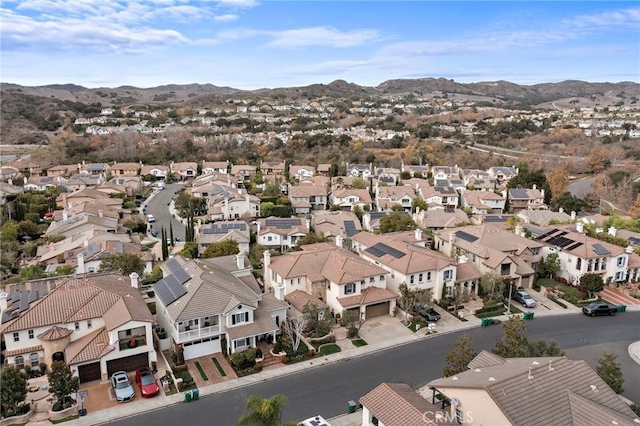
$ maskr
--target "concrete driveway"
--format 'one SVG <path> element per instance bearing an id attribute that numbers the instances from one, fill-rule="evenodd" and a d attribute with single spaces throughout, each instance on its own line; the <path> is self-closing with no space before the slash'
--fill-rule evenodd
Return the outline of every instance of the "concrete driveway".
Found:
<path id="1" fill-rule="evenodd" d="M 409 336 L 414 337 L 414 333 L 409 328 L 402 324 L 401 319 L 387 315 L 383 316 L 375 317 L 364 323 L 359 332 L 359 336 L 370 345 L 380 343 L 403 336 Z"/>

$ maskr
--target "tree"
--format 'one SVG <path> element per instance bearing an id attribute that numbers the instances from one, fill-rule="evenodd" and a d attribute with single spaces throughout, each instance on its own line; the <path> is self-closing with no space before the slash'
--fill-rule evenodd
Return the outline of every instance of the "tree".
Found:
<path id="1" fill-rule="evenodd" d="M 62 409 L 67 408 L 75 403 L 75 400 L 70 396 L 79 390 L 79 378 L 73 374 L 69 366 L 65 362 L 59 361 L 54 361 L 51 365 L 51 371 L 47 374 L 49 383 L 49 390 L 56 398 L 60 404 Z"/>
<path id="2" fill-rule="evenodd" d="M 562 207 L 565 212 L 579 212 L 583 209 L 588 205 L 585 201 L 573 195 L 569 192 L 564 192 L 558 196 L 553 198 L 551 202 L 551 208 L 554 210 L 558 210 Z"/>
<path id="3" fill-rule="evenodd" d="M 549 275 L 550 278 L 553 278 L 560 269 L 560 261 L 558 253 L 550 253 L 544 260 L 544 267 L 545 273 Z"/>
<path id="4" fill-rule="evenodd" d="M 518 316 L 511 316 L 504 325 L 502 331 L 501 338 L 497 340 L 496 345 L 493 352 L 498 355 L 505 358 L 524 357 L 529 357 L 529 343 L 526 334 L 529 330 L 528 326 L 526 326 L 523 319 Z"/>
<path id="5" fill-rule="evenodd" d="M 265 426 L 279 426 L 282 419 L 282 410 L 287 401 L 286 395 L 278 394 L 270 398 L 264 398 L 260 396 L 253 395 L 248 397 L 245 407 L 246 413 L 241 416 L 238 421 L 238 425 Z"/>
<path id="6" fill-rule="evenodd" d="M 594 297 L 594 294 L 603 290 L 604 288 L 604 282 L 601 275 L 590 273 L 585 273 L 580 279 L 580 285 L 584 290 L 588 292 L 590 297 Z"/>
<path id="7" fill-rule="evenodd" d="M 198 247 L 197 243 L 193 242 L 186 242 L 183 249 L 180 253 L 180 254 L 187 258 L 194 259 L 198 257 Z"/>
<path id="8" fill-rule="evenodd" d="M 452 345 L 451 349 L 446 355 L 445 359 L 446 363 L 443 373 L 443 377 L 449 377 L 468 370 L 468 364 L 478 355 L 473 348 L 473 338 L 463 333 Z"/>
<path id="9" fill-rule="evenodd" d="M 172 222 L 170 219 L 169 223 L 170 222 L 169 230 L 170 238 L 171 245 L 174 245 L 175 243 L 174 233 L 173 232 Z"/>
<path id="10" fill-rule="evenodd" d="M 137 253 L 114 253 L 102 259 L 99 270 L 102 271 L 108 271 L 119 270 L 124 275 L 128 275 L 135 272 L 139 275 L 143 274 L 145 267 L 145 263 Z"/>
<path id="11" fill-rule="evenodd" d="M 296 246 L 296 250 L 301 250 L 301 247 L 304 245 L 319 243 L 323 242 L 327 242 L 330 240 L 322 234 L 320 234 L 313 232 L 308 232 L 305 236 L 297 241 Z"/>
<path id="12" fill-rule="evenodd" d="M 324 308 L 319 307 L 316 303 L 310 302 L 305 305 L 302 310 L 307 326 L 307 332 L 313 337 L 322 337 L 326 335 L 330 332 L 330 312 L 329 307 L 325 306 Z"/>
<path id="13" fill-rule="evenodd" d="M 4 368 L 3 369 L 0 375 L 0 380 L 2 391 L 0 394 L 0 405 L 3 417 L 13 416 L 18 412 L 20 404 L 24 402 L 28 393 L 27 382 L 18 369 L 14 366 L 11 365 Z"/>
<path id="14" fill-rule="evenodd" d="M 283 329 L 284 333 L 288 336 L 291 342 L 292 346 L 293 352 L 296 353 L 300 344 L 302 334 L 306 326 L 306 322 L 304 318 L 288 318 L 283 324 Z"/>
<path id="15" fill-rule="evenodd" d="M 161 229 L 161 242 L 162 256 L 162 260 L 166 260 L 168 258 L 169 254 L 167 242 L 166 233 L 164 226 Z"/>
<path id="16" fill-rule="evenodd" d="M 529 341 L 529 353 L 528 357 L 547 357 L 564 356 L 565 352 L 559 347 L 557 342 L 552 340 L 534 339 Z"/>
<path id="17" fill-rule="evenodd" d="M 408 313 L 410 309 L 412 309 L 415 303 L 415 293 L 408 288 L 407 284 L 403 282 L 399 286 L 399 292 L 400 296 L 398 297 L 397 302 L 398 306 L 405 312 L 405 316 L 404 323 L 407 324 L 408 322 Z"/>
<path id="18" fill-rule="evenodd" d="M 596 369 L 597 374 L 602 378 L 605 383 L 611 387 L 613 391 L 619 394 L 623 392 L 624 377 L 620 367 L 620 364 L 617 359 L 617 355 L 604 351 L 601 359 L 598 359 L 598 365 Z"/>
<path id="19" fill-rule="evenodd" d="M 23 236 L 36 237 L 42 233 L 38 230 L 38 226 L 30 220 L 23 220 L 17 224 L 17 231 L 19 236 Z"/>
<path id="20" fill-rule="evenodd" d="M 354 337 L 358 335 L 360 329 L 365 322 L 360 312 L 359 308 L 354 309 L 349 309 L 343 310 L 342 315 L 342 322 L 348 332 L 348 337 Z"/>
<path id="21" fill-rule="evenodd" d="M 19 273 L 19 277 L 21 281 L 25 281 L 43 278 L 46 276 L 43 265 L 35 264 L 37 265 L 30 265 L 20 268 Z"/>
<path id="22" fill-rule="evenodd" d="M 227 239 L 219 242 L 210 244 L 205 250 L 202 254 L 202 258 L 211 258 L 237 254 L 239 253 L 239 245 L 237 241 L 233 239 Z"/>
<path id="23" fill-rule="evenodd" d="M 410 216 L 406 214 L 399 212 L 392 212 L 391 214 L 387 215 L 380 220 L 379 230 L 382 234 L 391 232 L 408 231 L 414 230 L 417 226 Z"/>
<path id="24" fill-rule="evenodd" d="M 355 177 L 352 181 L 352 185 L 351 183 L 352 188 L 357 189 L 366 189 L 368 186 L 368 182 L 364 179 L 360 177 Z"/>
<path id="25" fill-rule="evenodd" d="M 503 278 L 499 276 L 496 272 L 491 271 L 486 273 L 481 276 L 479 285 L 482 289 L 483 294 L 490 300 L 499 300 L 504 291 L 506 285 Z"/>
<path id="26" fill-rule="evenodd" d="M 62 265 L 57 267 L 54 273 L 55 276 L 59 276 L 70 275 L 74 273 L 76 269 L 76 267 L 72 265 Z"/>
<path id="27" fill-rule="evenodd" d="M 3 225 L 0 231 L 0 241 L 7 242 L 12 241 L 16 241 L 18 238 L 18 231 L 17 227 L 15 223 L 11 221 L 6 221 Z"/>

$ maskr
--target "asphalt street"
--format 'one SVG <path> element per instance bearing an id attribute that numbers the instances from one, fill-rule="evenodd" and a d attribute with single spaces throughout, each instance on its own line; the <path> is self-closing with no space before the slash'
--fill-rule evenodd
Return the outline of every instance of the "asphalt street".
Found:
<path id="1" fill-rule="evenodd" d="M 169 205 L 176 193 L 185 186 L 183 184 L 175 183 L 171 184 L 167 184 L 165 189 L 156 192 L 146 206 L 146 214 L 153 214 L 156 220 L 152 227 L 158 231 L 158 237 L 160 237 L 161 228 L 164 226 L 167 232 L 167 236 L 169 236 L 169 225 L 171 220 L 173 228 L 174 237 L 179 238 L 181 242 L 185 240 L 185 226 L 176 218 L 172 218 L 169 212 Z"/>
<path id="2" fill-rule="evenodd" d="M 299 421 L 317 414 L 329 418 L 346 412 L 348 400 L 357 400 L 382 382 L 404 382 L 415 388 L 423 386 L 431 380 L 441 377 L 445 355 L 461 332 L 457 332 L 427 339 L 348 360 L 310 369 L 306 371 L 238 389 L 205 397 L 189 404 L 179 404 L 141 415 L 113 422 L 120 426 L 163 425 L 176 425 L 186 422 L 191 426 L 201 425 L 214 426 L 235 425 L 243 410 L 248 395 L 272 396 L 281 393 L 288 397 L 288 405 L 284 408 L 283 419 Z M 592 318 L 581 315 L 541 318 L 528 322 L 531 330 L 528 338 L 542 338 L 556 340 L 571 359 L 585 359 L 593 368 L 604 350 L 617 354 L 625 377 L 624 396 L 634 401 L 640 401 L 640 367 L 628 355 L 627 348 L 630 343 L 640 340 L 640 312 L 629 312 L 622 315 Z M 477 328 L 464 332 L 475 338 L 475 350 L 491 349 L 500 333 L 501 325 L 487 328 Z"/>

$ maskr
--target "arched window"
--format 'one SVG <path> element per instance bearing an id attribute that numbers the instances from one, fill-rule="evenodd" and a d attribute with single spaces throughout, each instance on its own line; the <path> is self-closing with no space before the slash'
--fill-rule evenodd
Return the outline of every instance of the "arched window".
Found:
<path id="1" fill-rule="evenodd" d="M 15 361 L 14 361 L 17 368 L 20 369 L 24 368 L 24 360 L 23 356 L 20 355 L 15 357 Z"/>
<path id="2" fill-rule="evenodd" d="M 32 368 L 40 366 L 39 365 L 39 357 L 38 353 L 31 353 L 29 357 L 30 359 L 30 364 Z"/>

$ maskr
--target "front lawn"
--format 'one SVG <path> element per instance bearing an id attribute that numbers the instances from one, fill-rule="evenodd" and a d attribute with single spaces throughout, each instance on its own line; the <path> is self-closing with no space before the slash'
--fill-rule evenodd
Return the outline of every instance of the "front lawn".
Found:
<path id="1" fill-rule="evenodd" d="M 367 342 L 362 339 L 356 339 L 351 341 L 356 347 L 361 347 L 367 345 Z"/>
<path id="2" fill-rule="evenodd" d="M 547 288 L 554 288 L 560 291 L 564 294 L 563 298 L 568 301 L 574 301 L 576 302 L 583 299 L 585 296 L 580 290 L 572 286 L 563 284 L 551 279 L 546 279 L 538 279 L 536 283 Z"/>
<path id="3" fill-rule="evenodd" d="M 319 351 L 316 355 L 318 357 L 340 352 L 342 350 L 341 349 L 338 345 L 334 344 L 325 344 L 325 345 L 321 347 Z"/>

